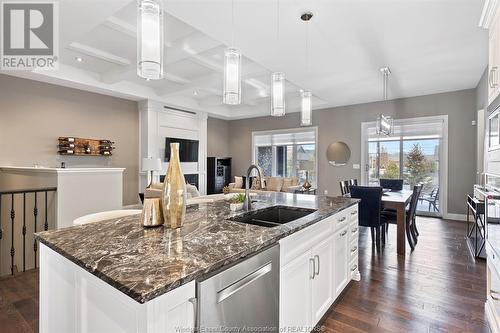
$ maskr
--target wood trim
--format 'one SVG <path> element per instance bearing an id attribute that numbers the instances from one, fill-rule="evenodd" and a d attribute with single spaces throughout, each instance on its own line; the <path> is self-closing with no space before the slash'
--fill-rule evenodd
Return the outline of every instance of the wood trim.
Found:
<path id="1" fill-rule="evenodd" d="M 498 3 L 498 0 L 486 0 L 484 4 L 480 19 L 478 25 L 478 26 L 485 29 L 489 29 L 494 18 Z"/>

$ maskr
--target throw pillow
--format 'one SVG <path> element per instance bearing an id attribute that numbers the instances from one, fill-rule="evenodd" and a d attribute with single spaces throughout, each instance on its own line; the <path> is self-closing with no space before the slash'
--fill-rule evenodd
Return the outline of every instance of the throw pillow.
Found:
<path id="1" fill-rule="evenodd" d="M 287 192 L 289 187 L 293 186 L 293 178 L 284 178 L 281 190 L 283 192 Z"/>
<path id="2" fill-rule="evenodd" d="M 261 183 L 260 177 L 256 176 L 254 176 L 253 178 L 252 176 L 251 189 L 254 190 L 262 190 Z"/>
<path id="3" fill-rule="evenodd" d="M 267 179 L 266 189 L 267 191 L 271 191 L 280 192 L 283 184 L 283 178 L 279 177 L 271 177 Z"/>
<path id="4" fill-rule="evenodd" d="M 243 188 L 243 177 L 235 176 L 235 187 L 233 187 L 239 189 Z"/>

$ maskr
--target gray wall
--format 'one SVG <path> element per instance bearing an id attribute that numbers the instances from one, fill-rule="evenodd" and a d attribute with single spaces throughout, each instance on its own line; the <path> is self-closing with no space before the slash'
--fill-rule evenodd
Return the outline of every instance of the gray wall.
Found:
<path id="1" fill-rule="evenodd" d="M 361 122 L 374 121 L 379 113 L 393 116 L 397 119 L 409 118 L 425 116 L 448 115 L 449 126 L 448 193 L 448 212 L 461 214 L 465 213 L 465 206 L 464 202 L 467 194 L 471 191 L 475 180 L 475 167 L 476 133 L 471 123 L 476 117 L 476 89 L 459 91 L 380 102 L 378 102 L 318 110 L 313 111 L 313 126 L 318 126 L 319 189 L 321 193 L 325 190 L 334 195 L 339 193 L 338 182 L 344 179 L 361 178 L 360 170 L 352 169 L 352 163 L 361 163 Z M 233 175 L 243 174 L 251 161 L 251 131 L 291 128 L 299 128 L 299 113 L 293 113 L 281 118 L 264 117 L 229 121 L 229 145 L 230 155 L 233 159 Z M 352 151 L 351 161 L 346 167 L 332 168 L 327 162 L 325 154 L 327 146 L 334 141 L 344 141 L 349 145 Z"/>
<path id="2" fill-rule="evenodd" d="M 207 157 L 225 157 L 230 156 L 229 145 L 229 122 L 225 120 L 209 117 L 207 121 Z"/>
<path id="3" fill-rule="evenodd" d="M 138 140 L 139 125 L 137 103 L 131 101 L 59 86 L 4 75 L 0 75 L 0 165 L 31 166 L 35 163 L 49 167 L 59 166 L 62 160 L 69 166 L 105 166 L 126 168 L 123 185 L 124 189 L 123 201 L 125 205 L 137 203 L 139 161 Z M 57 154 L 57 140 L 58 136 L 73 136 L 91 138 L 108 138 L 116 142 L 116 149 L 111 157 L 80 157 L 72 156 L 64 157 Z"/>

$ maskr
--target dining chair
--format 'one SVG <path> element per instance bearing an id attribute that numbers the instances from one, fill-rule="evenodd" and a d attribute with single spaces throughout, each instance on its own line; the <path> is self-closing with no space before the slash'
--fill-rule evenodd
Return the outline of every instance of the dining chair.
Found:
<path id="1" fill-rule="evenodd" d="M 385 189 L 389 189 L 393 191 L 401 191 L 403 188 L 403 179 L 380 179 L 379 182 L 381 187 Z"/>
<path id="2" fill-rule="evenodd" d="M 417 236 L 415 232 L 416 210 L 417 205 L 422 185 L 418 184 L 413 187 L 413 193 L 410 202 L 408 210 L 406 212 L 406 222 L 405 220 L 406 227 L 406 231 L 407 241 L 413 251 L 417 242 Z M 389 224 L 397 224 L 397 213 L 392 210 L 382 210 L 381 214 L 384 218 L 386 222 L 386 227 L 387 229 Z"/>
<path id="3" fill-rule="evenodd" d="M 82 216 L 74 220 L 73 223 L 74 226 L 103 221 L 112 219 L 117 218 L 125 217 L 127 216 L 140 214 L 143 211 L 139 209 L 125 209 L 123 210 L 114 210 L 95 213 Z"/>
<path id="4" fill-rule="evenodd" d="M 349 181 L 349 185 L 353 186 L 357 186 L 358 184 L 358 180 L 356 179 L 350 179 Z"/>
<path id="5" fill-rule="evenodd" d="M 344 180 L 339 182 L 340 186 L 341 194 L 343 196 L 350 193 L 349 182 L 348 180 Z"/>
<path id="6" fill-rule="evenodd" d="M 351 186 L 350 191 L 351 198 L 361 199 L 359 206 L 359 226 L 370 227 L 372 243 L 375 242 L 378 248 L 382 240 L 382 245 L 385 245 L 385 235 L 384 231 L 385 217 L 381 216 L 382 198 L 382 187 L 374 186 Z"/>
<path id="7" fill-rule="evenodd" d="M 439 210 L 437 204 L 438 204 L 439 196 L 439 187 L 436 187 L 438 188 L 434 188 L 428 195 L 425 195 L 419 198 L 419 201 L 426 201 L 430 204 L 429 205 L 428 211 L 430 212 L 432 207 L 434 211 L 438 212 Z"/>

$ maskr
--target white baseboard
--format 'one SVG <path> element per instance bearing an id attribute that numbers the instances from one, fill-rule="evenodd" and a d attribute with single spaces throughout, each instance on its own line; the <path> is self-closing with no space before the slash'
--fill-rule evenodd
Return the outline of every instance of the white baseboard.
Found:
<path id="1" fill-rule="evenodd" d="M 466 221 L 467 217 L 465 214 L 457 214 L 449 213 L 443 216 L 444 220 L 445 219 L 461 221 Z"/>
<path id="2" fill-rule="evenodd" d="M 489 299 L 485 302 L 485 310 L 488 323 L 492 332 L 493 333 L 499 333 L 500 331 L 496 320 L 495 317 L 493 305 Z"/>

